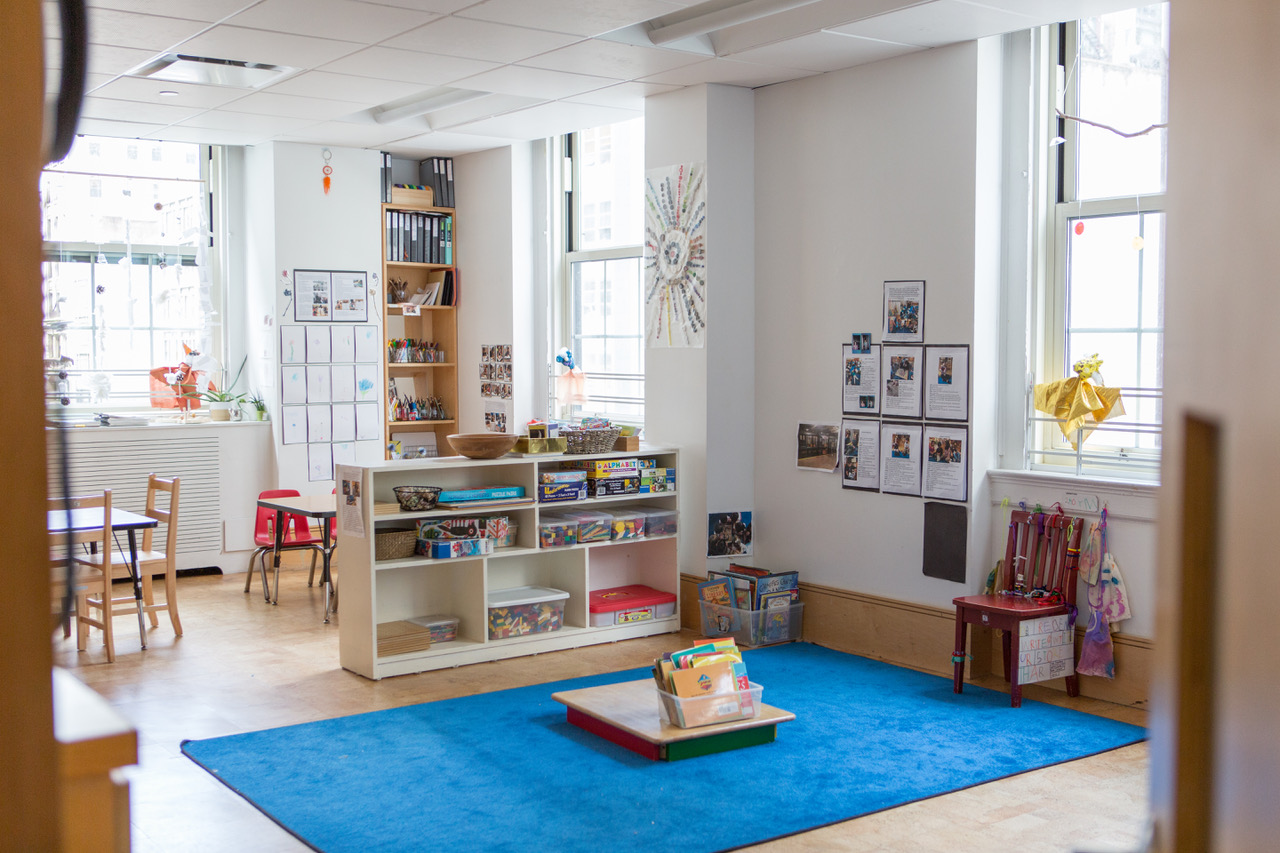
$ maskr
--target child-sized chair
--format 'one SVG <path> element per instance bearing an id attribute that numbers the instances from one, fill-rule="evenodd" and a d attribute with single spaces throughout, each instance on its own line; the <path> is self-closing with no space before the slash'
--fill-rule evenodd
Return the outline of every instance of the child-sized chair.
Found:
<path id="1" fill-rule="evenodd" d="M 256 513 L 254 539 L 257 546 L 250 559 L 244 592 L 249 592 L 254 572 L 254 563 L 260 559 L 264 600 L 275 604 L 266 577 L 266 555 L 274 553 L 275 544 L 274 531 L 276 511 L 259 506 Z M 304 516 L 285 513 L 283 522 L 284 528 L 280 550 L 312 550 L 311 577 L 314 577 L 316 556 L 321 553 L 321 539 L 312 533 L 308 519 Z M 297 497 L 301 494 L 292 488 L 262 491 L 258 498 Z M 278 567 L 275 571 L 275 590 L 278 598 Z"/>

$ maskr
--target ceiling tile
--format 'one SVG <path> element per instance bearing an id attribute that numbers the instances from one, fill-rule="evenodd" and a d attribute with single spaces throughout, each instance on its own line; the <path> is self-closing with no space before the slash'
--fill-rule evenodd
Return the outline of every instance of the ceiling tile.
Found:
<path id="1" fill-rule="evenodd" d="M 523 66 L 583 74 L 603 75 L 624 80 L 640 78 L 700 62 L 704 57 L 692 54 L 655 48 L 644 48 L 616 42 L 590 39 L 525 60 L 519 64 Z"/>
<path id="2" fill-rule="evenodd" d="M 358 43 L 294 35 L 290 33 L 277 33 L 227 25 L 219 25 L 182 45 L 182 52 L 205 57 L 289 66 L 304 69 L 323 65 L 363 47 Z"/>
<path id="3" fill-rule="evenodd" d="M 490 60 L 504 64 L 514 62 L 570 44 L 578 40 L 578 36 L 524 28 L 459 17 L 447 17 L 386 41 L 384 45 L 404 49 L 462 57 Z"/>
<path id="4" fill-rule="evenodd" d="M 566 102 L 644 111 L 644 98 L 677 90 L 682 86 L 637 82 L 627 82 L 618 84 L 564 99 Z"/>
<path id="5" fill-rule="evenodd" d="M 163 137 L 166 141 L 189 142 L 213 145 L 250 146 L 271 140 L 271 135 L 254 131 L 214 128 L 205 128 L 176 125 L 163 129 Z"/>
<path id="6" fill-rule="evenodd" d="M 81 113 L 83 117 L 126 122 L 140 122 L 167 125 L 187 119 L 203 111 L 202 108 L 195 107 L 111 99 L 90 96 L 83 99 Z"/>
<path id="7" fill-rule="evenodd" d="M 323 66 L 322 71 L 359 76 L 415 82 L 423 87 L 446 84 L 468 76 L 499 67 L 503 63 L 424 53 L 381 46 L 374 46 L 350 55 Z"/>
<path id="8" fill-rule="evenodd" d="M 441 14 L 450 14 L 476 4 L 477 0 L 358 0 L 375 5 L 383 5 Z"/>
<path id="9" fill-rule="evenodd" d="M 465 134 L 476 134 L 524 140 L 549 137 L 592 127 L 643 117 L 643 112 L 585 105 L 560 101 L 542 105 L 453 128 L 454 132 Z"/>
<path id="10" fill-rule="evenodd" d="M 404 129 L 389 125 L 363 124 L 333 121 L 322 123 L 300 130 L 279 134 L 280 141 L 312 142 L 329 145 L 370 148 L 379 148 L 389 142 L 403 138 L 407 135 Z"/>
<path id="11" fill-rule="evenodd" d="M 552 99 L 568 97 L 623 81 L 614 79 L 529 68 L 521 66 L 506 66 L 501 68 L 474 76 L 459 82 L 465 88 L 501 93 Z"/>
<path id="12" fill-rule="evenodd" d="M 275 93 L 341 100 L 359 104 L 365 108 L 382 104 L 418 93 L 426 87 L 414 82 L 380 79 L 319 71 L 310 71 L 282 81 L 266 90 Z"/>
<path id="13" fill-rule="evenodd" d="M 735 59 L 799 68 L 805 70 L 824 72 L 872 62 L 920 50 L 916 46 L 871 40 L 825 32 L 819 32 L 734 54 Z"/>
<path id="14" fill-rule="evenodd" d="M 272 90 L 252 93 L 229 104 L 225 109 L 239 113 L 246 113 L 258 115 L 275 115 L 294 118 L 308 119 L 314 122 L 326 121 L 355 113 L 364 108 L 361 104 L 343 101 L 284 94 Z"/>
<path id="15" fill-rule="evenodd" d="M 1030 28 L 1038 24 L 1035 19 L 1019 14 L 952 0 L 937 0 L 929 3 L 910 7 L 837 27 L 829 28 L 829 32 L 928 47 L 932 47 Z"/>
<path id="16" fill-rule="evenodd" d="M 88 52 L 88 70 L 93 73 L 119 75 L 147 61 L 155 55 L 154 51 L 90 44 Z"/>
<path id="17" fill-rule="evenodd" d="M 162 4 L 154 0 L 89 0 L 88 6 L 104 9 L 144 13 L 153 13 L 157 11 L 157 6 L 161 6 L 165 15 L 172 17 L 196 21 L 213 22 L 220 21 L 228 16 L 259 1 L 257 0 L 163 0 Z"/>
<path id="18" fill-rule="evenodd" d="M 238 26 L 292 33 L 300 35 L 369 43 L 381 41 L 426 23 L 434 17 L 432 13 L 388 6 L 356 2 L 352 0 L 307 0 L 304 12 L 295 0 L 264 0 L 231 18 L 229 23 Z"/>
<path id="19" fill-rule="evenodd" d="M 660 0 L 485 0 L 487 1 L 461 11 L 458 16 L 584 36 L 594 36 L 616 29 L 679 11 L 682 6 Z"/>
<path id="20" fill-rule="evenodd" d="M 279 116 L 265 116 L 219 110 L 206 112 L 178 124 L 182 127 L 197 128 L 242 132 L 263 138 L 289 132 L 295 132 L 318 123 L 311 120 Z"/>
<path id="21" fill-rule="evenodd" d="M 246 90 L 206 85 L 200 85 L 125 76 L 116 78 L 92 91 L 93 96 L 195 107 L 204 109 L 217 107 L 242 97 Z M 174 91 L 178 93 L 177 97 L 161 96 L 160 91 Z"/>
<path id="22" fill-rule="evenodd" d="M 816 71 L 741 61 L 737 59 L 726 59 L 716 58 L 692 65 L 644 78 L 643 82 L 661 83 L 682 86 L 704 83 L 716 83 L 753 88 L 779 83 L 814 75 Z"/>
<path id="23" fill-rule="evenodd" d="M 208 22 L 190 20 L 91 7 L 88 11 L 88 29 L 90 43 L 141 49 L 153 52 L 163 51 L 192 37 L 210 26 Z"/>

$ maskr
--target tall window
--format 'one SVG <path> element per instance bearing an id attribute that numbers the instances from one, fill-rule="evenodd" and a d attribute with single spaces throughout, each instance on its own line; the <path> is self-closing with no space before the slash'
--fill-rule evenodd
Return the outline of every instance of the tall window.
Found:
<path id="1" fill-rule="evenodd" d="M 582 402 L 559 401 L 559 416 L 600 416 L 631 424 L 643 423 L 644 363 L 641 262 L 643 231 L 643 119 L 573 133 L 562 141 L 569 166 L 565 198 L 566 227 L 565 282 L 555 337 L 573 352 L 576 363 L 588 375 L 587 399 Z"/>
<path id="2" fill-rule="evenodd" d="M 1031 464 L 1036 467 L 1074 466 L 1078 472 L 1129 476 L 1158 471 L 1161 440 L 1165 206 L 1167 131 L 1162 128 L 1141 132 L 1168 120 L 1168 5 L 1160 4 L 1081 20 L 1061 27 L 1058 56 L 1059 95 L 1049 126 L 1055 128 L 1057 194 L 1049 217 L 1052 238 L 1044 300 L 1037 382 L 1069 376 L 1076 360 L 1097 353 L 1104 361 L 1101 372 L 1107 386 L 1120 386 L 1126 416 L 1105 422 L 1076 453 L 1053 424 L 1038 415 L 1033 419 Z"/>
<path id="3" fill-rule="evenodd" d="M 54 410 L 84 407 L 93 410 L 149 407 L 150 369 L 179 363 L 185 345 L 218 358 L 220 347 L 212 329 L 213 305 L 207 265 L 202 265 L 208 249 L 208 197 L 197 144 L 157 143 L 150 158 L 138 159 L 136 144 L 114 139 L 80 137 L 67 158 L 43 172 L 41 183 L 45 248 L 44 287 L 47 390 Z"/>

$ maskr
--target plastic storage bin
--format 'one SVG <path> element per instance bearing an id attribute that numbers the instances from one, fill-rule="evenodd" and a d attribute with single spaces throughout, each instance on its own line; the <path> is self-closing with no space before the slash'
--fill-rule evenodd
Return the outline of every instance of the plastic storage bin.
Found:
<path id="1" fill-rule="evenodd" d="M 700 601 L 702 621 L 702 630 L 705 636 L 714 638 L 732 636 L 738 646 L 759 646 L 798 640 L 802 637 L 803 604 L 798 602 L 786 607 L 771 608 L 762 610 L 744 610 Z"/>
<path id="2" fill-rule="evenodd" d="M 673 535 L 677 534 L 677 521 L 678 513 L 674 510 L 646 510 L 645 535 L 651 537 Z"/>
<path id="3" fill-rule="evenodd" d="M 459 620 L 457 617 L 445 615 L 431 615 L 412 618 L 406 621 L 428 628 L 430 632 L 430 639 L 433 644 L 452 641 L 456 639 Z"/>
<path id="4" fill-rule="evenodd" d="M 539 519 L 539 547 L 546 548 L 568 546 L 577 544 L 578 524 L 573 519 L 563 515 L 543 512 Z"/>
<path id="5" fill-rule="evenodd" d="M 577 522 L 577 543 L 587 543 L 610 540 L 613 517 L 610 513 L 591 510 L 573 510 L 563 512 L 562 516 Z"/>
<path id="6" fill-rule="evenodd" d="M 663 723 L 684 728 L 688 728 L 752 718 L 759 714 L 761 706 L 763 687 L 751 681 L 749 690 L 745 690 L 691 697 L 680 697 L 655 688 L 658 697 L 660 717 Z"/>
<path id="7" fill-rule="evenodd" d="M 552 588 L 538 587 L 518 587 L 490 591 L 487 597 L 488 617 L 488 637 L 493 640 L 559 630 L 563 623 L 563 610 L 570 593 Z"/>
<path id="8" fill-rule="evenodd" d="M 589 596 L 590 626 L 597 627 L 633 623 L 667 617 L 675 613 L 676 597 L 674 593 L 663 592 L 644 585 L 637 584 L 594 591 Z"/>
<path id="9" fill-rule="evenodd" d="M 613 517 L 611 537 L 614 540 L 620 540 L 641 538 L 646 535 L 645 526 L 645 513 L 631 510 L 617 510 L 612 513 Z"/>

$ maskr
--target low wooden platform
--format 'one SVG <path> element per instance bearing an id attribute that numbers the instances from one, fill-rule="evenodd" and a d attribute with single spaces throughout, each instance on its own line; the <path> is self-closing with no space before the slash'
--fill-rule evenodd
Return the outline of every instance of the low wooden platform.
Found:
<path id="1" fill-rule="evenodd" d="M 792 713 L 761 703 L 760 713 L 752 718 L 691 728 L 683 728 L 665 723 L 660 718 L 655 685 L 652 679 L 553 693 L 552 699 L 566 705 L 568 722 L 650 759 L 672 761 L 771 742 L 776 738 L 776 724 L 796 719 Z"/>

